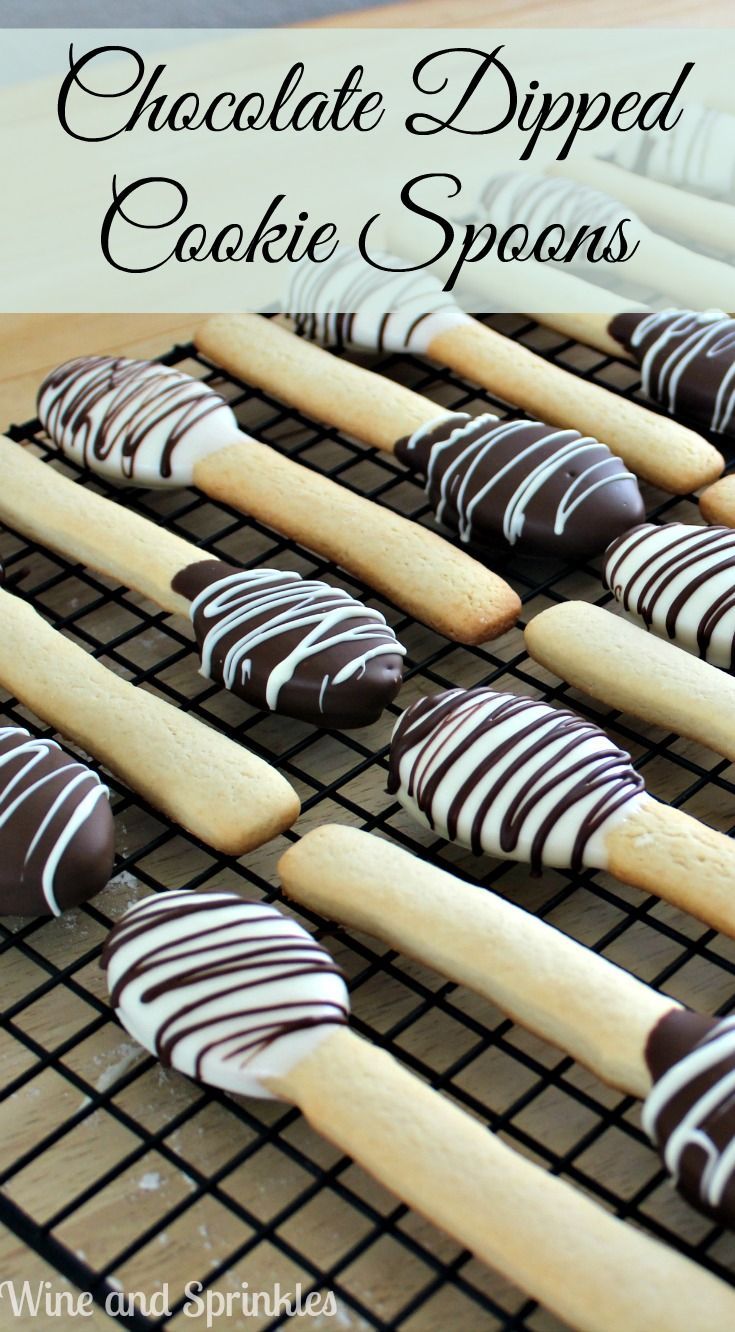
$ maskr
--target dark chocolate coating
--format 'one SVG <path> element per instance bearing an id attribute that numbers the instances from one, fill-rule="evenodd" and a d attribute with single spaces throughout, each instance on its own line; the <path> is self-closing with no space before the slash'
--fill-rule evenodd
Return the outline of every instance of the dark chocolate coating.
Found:
<path id="1" fill-rule="evenodd" d="M 489 414 L 474 418 L 458 412 L 438 422 L 432 429 L 417 432 L 396 444 L 396 457 L 427 478 L 427 493 L 439 520 L 458 533 L 463 541 L 495 546 L 502 541 L 522 549 L 570 558 L 586 557 L 602 551 L 610 541 L 645 518 L 645 510 L 636 479 L 606 446 L 573 430 L 559 429 L 529 420 L 503 421 Z"/>
<path id="2" fill-rule="evenodd" d="M 114 825 L 106 790 L 94 773 L 50 741 L 37 739 L 21 728 L 0 727 L 0 913 L 30 916 L 50 915 L 90 899 L 105 886 L 112 872 L 114 848 Z"/>
<path id="3" fill-rule="evenodd" d="M 346 592 L 319 581 L 303 581 L 297 574 L 270 569 L 242 570 L 215 559 L 187 566 L 173 581 L 174 590 L 192 601 L 191 616 L 202 659 L 202 672 L 258 708 L 266 708 L 322 726 L 347 729 L 372 724 L 394 698 L 401 686 L 403 649 L 379 612 L 361 605 Z M 282 662 L 292 657 L 290 670 L 281 674 Z"/>
<path id="4" fill-rule="evenodd" d="M 676 1161 L 669 1163 L 673 1166 L 678 1190 L 697 1208 L 726 1226 L 735 1227 L 735 1166 L 726 1172 L 721 1184 L 717 1187 L 714 1173 L 723 1155 L 735 1140 L 735 1024 L 732 1019 L 717 1020 L 684 1010 L 673 1010 L 656 1025 L 647 1041 L 646 1058 L 655 1085 L 643 1114 L 647 1129 L 663 1155 L 685 1119 L 700 1106 L 683 1138 L 675 1146 Z M 667 1074 L 676 1077 L 678 1086 L 658 1087 Z"/>
<path id="5" fill-rule="evenodd" d="M 717 433 L 735 435 L 735 320 L 724 314 L 674 310 L 667 310 L 657 314 L 623 313 L 614 317 L 609 326 L 610 335 L 623 345 L 641 367 L 644 392 L 673 415 L 681 413 Z"/>

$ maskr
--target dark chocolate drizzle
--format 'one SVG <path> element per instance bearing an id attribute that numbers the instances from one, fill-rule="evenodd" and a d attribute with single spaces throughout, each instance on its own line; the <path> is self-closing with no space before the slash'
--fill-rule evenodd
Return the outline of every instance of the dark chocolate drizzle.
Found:
<path id="1" fill-rule="evenodd" d="M 726 1226 L 735 1227 L 735 1018 L 714 1019 L 683 1010 L 672 1010 L 654 1028 L 647 1043 L 646 1059 L 655 1085 L 644 1106 L 643 1123 L 682 1195 L 698 1209 Z"/>
<path id="2" fill-rule="evenodd" d="M 548 837 L 564 814 L 580 804 L 578 825 L 568 850 L 568 865 L 577 872 L 583 865 L 586 844 L 603 823 L 643 789 L 643 780 L 633 769 L 629 755 L 612 744 L 597 727 L 566 710 L 555 710 L 531 698 L 500 694 L 484 687 L 471 690 L 456 689 L 416 701 L 399 719 L 392 739 L 387 790 L 391 794 L 401 793 L 414 803 L 431 828 L 456 841 L 466 805 L 482 782 L 484 793 L 473 815 L 469 831 L 461 839 L 478 855 L 484 852 L 514 856 L 527 821 L 534 827 L 529 857 L 533 873 L 541 872 Z M 464 758 L 479 742 L 482 756 L 467 772 Z M 535 816 L 539 803 L 555 791 L 555 798 L 543 819 Z M 508 794 L 508 782 L 527 769 L 515 795 Z M 509 720 L 513 723 L 509 736 L 498 732 Z M 436 801 L 442 787 L 443 812 L 439 816 Z M 603 741 L 590 750 L 588 741 Z M 409 769 L 401 775 L 405 759 Z"/>
<path id="3" fill-rule="evenodd" d="M 0 912 L 30 916 L 51 915 L 89 899 L 104 887 L 112 872 L 114 848 L 114 826 L 106 789 L 91 770 L 74 760 L 54 742 L 34 737 L 22 728 L 2 727 L 0 731 Z"/>
<path id="4" fill-rule="evenodd" d="M 319 725 L 344 729 L 372 724 L 401 688 L 403 649 L 378 610 L 363 606 L 346 592 L 319 581 L 302 580 L 297 573 L 268 569 L 244 570 L 213 560 L 190 565 L 174 578 L 172 588 L 191 601 L 191 615 L 202 659 L 202 672 L 257 707 L 271 709 Z"/>
<path id="5" fill-rule="evenodd" d="M 735 551 L 735 530 L 722 526 L 700 527 L 673 523 L 662 526 L 645 524 L 622 535 L 606 551 L 603 569 L 603 581 L 626 610 L 640 618 L 645 627 L 697 651 L 700 657 L 731 670 L 735 670 L 735 635 L 729 637 L 726 645 L 714 643 L 714 635 L 725 617 L 735 609 Z M 714 585 L 705 611 L 692 615 L 690 601 L 708 582 Z M 717 590 L 714 580 L 720 580 L 726 575 L 723 588 Z M 626 573 L 624 565 L 631 558 L 634 570 Z M 675 594 L 670 591 L 675 580 L 678 588 Z"/>
<path id="6" fill-rule="evenodd" d="M 629 351 L 641 367 L 643 387 L 647 395 L 673 415 L 681 413 L 717 433 L 735 436 L 735 320 L 720 312 L 698 312 L 671 309 L 658 313 L 623 313 L 614 317 L 609 326 L 610 334 Z"/>
<path id="7" fill-rule="evenodd" d="M 427 478 L 427 493 L 439 520 L 457 532 L 463 541 L 490 544 L 502 541 L 527 549 L 571 557 L 584 557 L 601 551 L 616 536 L 645 519 L 645 510 L 636 479 L 605 445 L 574 430 L 558 429 L 530 420 L 502 421 L 490 413 L 474 418 L 465 413 L 455 413 L 398 441 L 395 456 Z"/>
<path id="8" fill-rule="evenodd" d="M 38 415 L 44 427 L 61 451 L 69 451 L 72 442 L 85 465 L 97 470 L 117 452 L 121 477 L 136 480 L 136 468 L 141 452 L 148 446 L 155 455 L 155 467 L 163 481 L 171 478 L 176 447 L 205 419 L 221 409 L 230 410 L 224 400 L 207 385 L 177 370 L 148 362 L 105 356 L 85 356 L 65 363 L 46 376 L 38 392 Z M 155 438 L 157 431 L 161 434 L 160 444 Z"/>
<path id="9" fill-rule="evenodd" d="M 176 1067 L 179 1043 L 193 1036 L 196 1040 L 195 1077 L 201 1077 L 204 1060 L 211 1054 L 244 1070 L 257 1056 L 286 1036 L 309 1028 L 346 1023 L 348 1008 L 334 1000 L 314 998 L 310 989 L 301 994 L 298 980 L 320 974 L 342 975 L 325 949 L 292 920 L 268 904 L 248 902 L 233 893 L 199 893 L 184 889 L 137 903 L 111 931 L 103 949 L 102 966 L 108 968 L 122 948 L 132 947 L 133 957 L 110 990 L 111 1001 L 134 1036 L 142 1038 L 134 1023 L 135 1004 L 153 1020 L 152 1047 L 163 1064 Z M 175 1009 L 156 1023 L 153 1009 L 158 998 L 176 996 Z M 182 939 L 166 935 L 168 925 L 185 919 L 191 927 Z M 210 1010 L 212 1003 L 227 1000 L 227 1014 Z M 274 986 L 283 985 L 283 999 L 274 997 Z M 137 990 L 133 998 L 128 997 L 131 986 Z M 227 920 L 216 919 L 222 911 Z"/>

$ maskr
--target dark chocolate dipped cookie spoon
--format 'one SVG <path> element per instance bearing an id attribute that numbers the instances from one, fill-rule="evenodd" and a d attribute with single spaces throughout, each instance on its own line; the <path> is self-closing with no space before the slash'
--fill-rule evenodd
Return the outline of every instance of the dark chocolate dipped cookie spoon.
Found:
<path id="1" fill-rule="evenodd" d="M 427 528 L 305 466 L 241 431 L 231 407 L 210 385 L 179 370 L 156 363 L 101 356 L 87 356 L 65 363 L 44 379 L 38 394 L 38 416 L 56 446 L 75 462 L 116 481 L 169 488 L 196 486 L 213 498 L 231 505 L 352 573 L 408 613 L 455 641 L 477 644 L 488 641 L 509 629 L 520 612 L 520 598 L 501 577 Z M 409 430 L 422 422 L 424 401 L 416 395 L 408 421 Z"/>
<path id="2" fill-rule="evenodd" d="M 375 722 L 401 686 L 403 648 L 379 611 L 361 604 L 347 592 L 316 580 L 304 580 L 295 572 L 266 569 L 245 570 L 214 560 L 198 549 L 145 519 L 67 479 L 4 437 L 0 442 L 3 484 L 0 496 L 0 518 L 23 533 L 146 594 L 166 610 L 191 616 L 202 660 L 202 673 L 254 705 L 328 727 L 351 728 Z"/>
<path id="3" fill-rule="evenodd" d="M 205 352 L 256 385 L 394 455 L 426 480 L 428 496 L 439 520 L 457 533 L 462 541 L 495 550 L 499 545 L 568 558 L 591 555 L 604 549 L 606 533 L 610 539 L 643 519 L 644 507 L 635 477 L 605 444 L 574 429 L 558 428 L 527 420 L 502 420 L 489 412 L 478 416 L 451 412 L 363 368 L 331 356 L 260 316 L 220 316 L 201 329 L 197 340 Z M 388 382 L 391 412 L 377 415 L 375 405 Z M 421 421 L 410 420 L 417 400 L 423 404 Z M 414 428 L 402 433 L 407 422 Z"/>

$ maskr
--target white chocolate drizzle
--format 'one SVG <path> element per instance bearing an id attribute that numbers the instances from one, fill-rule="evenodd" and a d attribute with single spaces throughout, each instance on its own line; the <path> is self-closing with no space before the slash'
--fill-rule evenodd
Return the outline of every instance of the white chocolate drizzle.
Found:
<path id="1" fill-rule="evenodd" d="M 24 728 L 0 727 L 0 831 L 14 837 L 14 822 L 19 824 L 26 815 L 27 806 L 46 786 L 57 786 L 63 774 L 62 786 L 46 810 L 26 848 L 23 868 L 28 866 L 37 850 L 43 854 L 41 877 L 42 892 L 49 910 L 55 916 L 61 912 L 56 893 L 56 881 L 59 865 L 80 831 L 91 818 L 98 803 L 107 799 L 109 792 L 94 772 L 71 758 L 66 763 L 49 765 L 49 756 L 64 753 L 56 742 L 31 736 Z M 64 818 L 60 828 L 51 831 L 59 816 Z M 5 769 L 16 767 L 17 771 L 8 779 Z"/>
<path id="2" fill-rule="evenodd" d="M 735 1092 L 735 1018 L 731 1017 L 719 1021 L 702 1040 L 664 1072 L 655 1082 L 644 1104 L 642 1118 L 644 1130 L 654 1142 L 660 1142 L 665 1165 L 677 1182 L 681 1182 L 681 1170 L 685 1153 L 696 1146 L 704 1155 L 704 1166 L 697 1170 L 699 1201 L 709 1208 L 716 1209 L 722 1203 L 725 1190 L 735 1174 L 735 1138 L 731 1138 L 723 1148 L 714 1142 L 705 1125 L 719 1114 L 731 1118 Z M 681 1098 L 686 1110 L 667 1134 L 661 1132 L 660 1119 L 672 1110 L 672 1103 Z M 695 1093 L 694 1088 L 699 1081 L 701 1090 Z M 723 1066 L 720 1075 L 716 1074 L 717 1066 Z"/>
<path id="3" fill-rule="evenodd" d="M 318 703 L 323 711 L 325 693 L 330 689 L 362 675 L 369 661 L 380 656 L 406 655 L 380 611 L 360 604 L 346 592 L 316 580 L 303 580 L 298 573 L 264 569 L 234 572 L 206 586 L 191 603 L 190 615 L 213 620 L 201 644 L 202 674 L 211 678 L 213 658 L 221 641 L 234 636 L 221 665 L 224 687 L 234 689 L 250 675 L 252 654 L 286 635 L 301 634 L 299 641 L 283 656 L 275 649 L 266 687 L 267 707 L 277 710 L 280 692 L 311 657 L 320 657 L 343 645 L 350 645 L 350 658 L 333 673 L 324 672 Z M 267 620 L 249 629 L 250 622 L 268 616 Z"/>
<path id="4" fill-rule="evenodd" d="M 459 537 L 464 541 L 472 541 L 474 515 L 497 486 L 508 478 L 515 479 L 515 487 L 503 510 L 502 527 L 504 538 L 513 546 L 522 536 L 528 505 L 559 475 L 575 464 L 579 470 L 570 479 L 553 512 L 552 529 L 555 536 L 562 536 L 573 513 L 601 488 L 624 480 L 635 481 L 633 474 L 623 469 L 618 459 L 606 450 L 607 456 L 600 458 L 602 447 L 597 440 L 573 430 L 548 430 L 540 439 L 536 423 L 522 420 L 501 421 L 497 416 L 487 413 L 474 418 L 466 415 L 447 437 L 432 445 L 427 467 L 427 491 L 438 494 L 436 515 L 441 522 L 448 507 L 457 511 Z M 417 428 L 402 450 L 407 459 L 420 442 L 441 424 L 443 417 Z M 492 452 L 509 443 L 518 449 L 510 460 L 493 472 Z M 467 444 L 446 469 L 442 468 L 442 456 L 465 438 Z M 584 463 L 585 456 L 594 455 L 594 460 Z"/>

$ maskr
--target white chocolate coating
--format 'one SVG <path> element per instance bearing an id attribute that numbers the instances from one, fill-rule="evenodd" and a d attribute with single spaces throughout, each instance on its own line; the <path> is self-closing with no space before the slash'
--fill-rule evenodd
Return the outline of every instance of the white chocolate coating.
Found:
<path id="1" fill-rule="evenodd" d="M 180 1072 L 236 1094 L 273 1097 L 263 1080 L 285 1075 L 330 1033 L 334 1025 L 348 1021 L 349 1001 L 345 983 L 328 953 L 294 920 L 266 903 L 246 901 L 231 892 L 201 893 L 183 889 L 150 897 L 132 907 L 111 931 L 103 954 L 111 1000 L 123 1025 L 146 1049 Z"/>
<path id="2" fill-rule="evenodd" d="M 459 309 L 451 294 L 443 292 L 441 282 L 429 272 L 385 272 L 369 266 L 354 247 L 343 246 L 323 263 L 297 265 L 288 294 L 288 304 L 298 332 L 311 339 L 328 345 L 351 346 L 382 350 L 426 353 L 434 337 L 452 327 L 470 322 L 470 317 Z M 387 254 L 379 253 L 371 257 L 394 268 L 400 267 L 401 260 Z"/>
<path id="3" fill-rule="evenodd" d="M 670 129 L 635 130 L 617 135 L 608 156 L 611 161 L 628 170 L 671 185 L 722 197 L 731 197 L 735 188 L 735 116 L 709 108 L 699 103 L 690 103 L 683 110 L 677 124 Z"/>
<path id="4" fill-rule="evenodd" d="M 147 486 L 191 486 L 196 461 L 238 440 L 239 428 L 232 409 L 210 386 L 180 371 L 155 363 L 102 356 L 78 358 L 61 366 L 44 380 L 38 395 L 38 417 L 57 447 L 70 458 L 105 476 Z"/>
<path id="5" fill-rule="evenodd" d="M 529 862 L 537 870 L 542 865 L 578 868 L 582 865 L 606 867 L 606 838 L 611 828 L 627 815 L 644 786 L 632 767 L 629 755 L 617 748 L 599 728 L 565 710 L 556 710 L 535 700 L 482 688 L 471 690 L 454 689 L 434 697 L 419 699 L 399 720 L 393 734 L 389 789 L 416 819 L 442 836 L 480 852 Z"/>
<path id="6" fill-rule="evenodd" d="M 699 655 L 712 664 L 733 670 L 735 649 L 735 531 L 726 527 L 697 527 L 675 522 L 660 526 L 645 524 L 626 533 L 607 549 L 603 571 L 603 580 L 626 610 L 641 620 L 652 631 Z"/>

